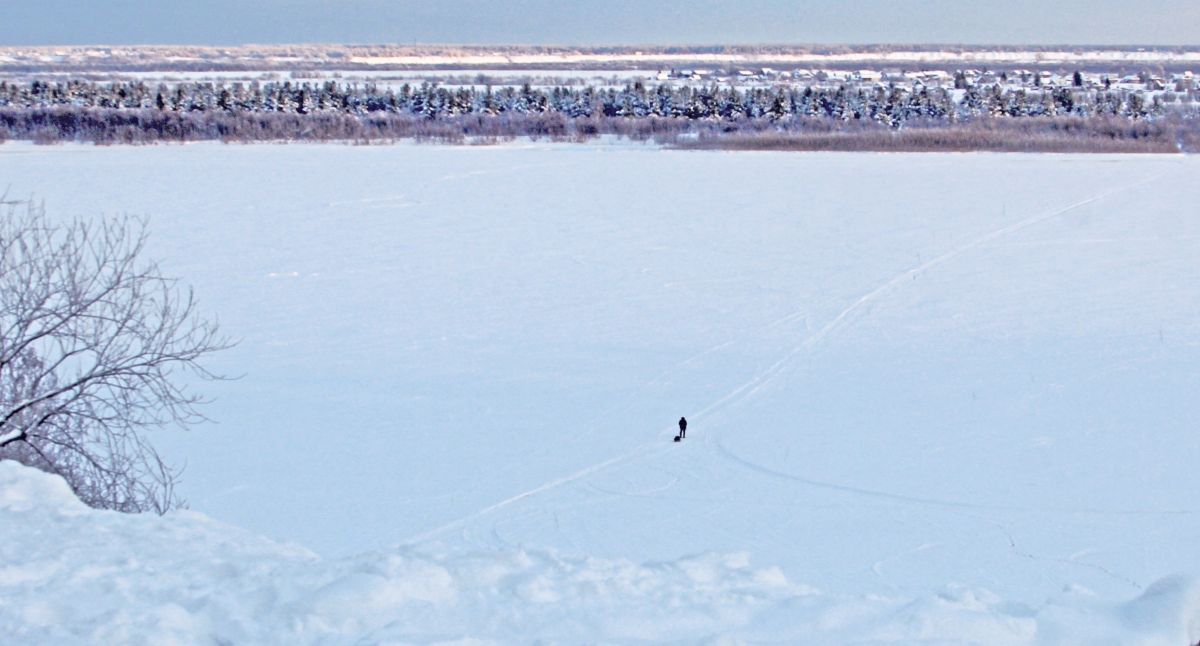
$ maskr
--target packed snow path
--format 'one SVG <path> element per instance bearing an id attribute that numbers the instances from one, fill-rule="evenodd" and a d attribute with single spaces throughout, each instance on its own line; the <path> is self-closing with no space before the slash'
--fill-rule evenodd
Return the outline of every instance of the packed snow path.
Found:
<path id="1" fill-rule="evenodd" d="M 243 342 L 216 365 L 244 379 L 208 387 L 220 425 L 161 439 L 188 465 L 186 491 L 198 511 L 333 555 L 403 544 L 440 543 L 446 549 L 549 549 L 580 556 L 671 561 L 691 554 L 741 552 L 797 581 L 840 594 L 926 594 L 950 584 L 986 588 L 1013 602 L 1037 604 L 1069 587 L 1115 601 L 1130 599 L 1164 576 L 1196 569 L 1200 523 L 1190 475 L 1200 453 L 1197 435 L 1200 345 L 1199 162 L 1185 157 L 680 153 L 633 146 L 376 147 L 211 145 L 141 148 L 43 148 L 0 146 L 0 169 L 13 194 L 36 194 L 53 214 L 123 211 L 152 215 L 152 249 Z M 685 442 L 669 442 L 681 413 L 692 422 Z"/>

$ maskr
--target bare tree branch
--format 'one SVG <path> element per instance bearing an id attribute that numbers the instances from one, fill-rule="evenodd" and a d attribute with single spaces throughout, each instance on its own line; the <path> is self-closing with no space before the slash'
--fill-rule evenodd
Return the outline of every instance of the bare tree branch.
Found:
<path id="1" fill-rule="evenodd" d="M 200 364 L 208 355 L 232 345 L 213 322 L 199 316 L 194 295 L 141 256 L 146 244 L 146 221 L 128 217 L 53 223 L 45 216 L 43 207 L 0 199 L 0 333 L 0 459 L 13 459 L 64 476 L 86 504 L 119 510 L 163 512 L 179 504 L 175 489 L 179 472 L 171 468 L 145 439 L 146 430 L 168 424 L 184 426 L 206 419 L 198 409 L 204 398 L 186 391 L 177 378 L 186 372 L 204 379 L 222 379 Z"/>

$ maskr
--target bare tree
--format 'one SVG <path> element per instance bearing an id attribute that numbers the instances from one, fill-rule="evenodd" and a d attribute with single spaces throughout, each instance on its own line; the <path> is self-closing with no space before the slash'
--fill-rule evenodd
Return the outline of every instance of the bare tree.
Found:
<path id="1" fill-rule="evenodd" d="M 197 408 L 203 398 L 187 389 L 181 377 L 188 374 L 220 379 L 199 363 L 206 355 L 231 345 L 215 324 L 198 316 L 192 291 L 161 275 L 156 264 L 142 258 L 146 237 L 146 221 L 128 216 L 56 223 L 45 217 L 44 209 L 31 203 L 4 202 L 0 216 L 0 459 L 12 459 L 63 476 L 87 505 L 129 512 L 152 511 L 162 513 L 180 504 L 175 491 L 179 473 L 165 462 L 147 440 L 146 430 L 174 423 L 185 427 L 204 418 Z"/>

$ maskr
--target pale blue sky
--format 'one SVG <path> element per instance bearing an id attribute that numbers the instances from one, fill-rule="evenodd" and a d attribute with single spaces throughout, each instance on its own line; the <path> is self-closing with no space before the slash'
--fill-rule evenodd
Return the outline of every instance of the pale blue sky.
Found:
<path id="1" fill-rule="evenodd" d="M 588 2 L 539 0 L 0 0 L 0 45 L 71 44 L 403 43 L 604 45 L 613 44 L 892 43 L 1043 44 L 1135 44 L 1172 45 L 1200 44 L 1200 0 L 868 0 L 840 2 L 829 0 L 595 0 Z"/>

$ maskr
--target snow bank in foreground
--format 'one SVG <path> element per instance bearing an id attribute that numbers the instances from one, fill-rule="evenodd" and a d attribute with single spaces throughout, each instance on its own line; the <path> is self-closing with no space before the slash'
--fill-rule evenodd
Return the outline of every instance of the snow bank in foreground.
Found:
<path id="1" fill-rule="evenodd" d="M 1163 579 L 1133 601 L 1113 607 L 1096 601 L 1084 590 L 1068 590 L 1039 609 L 1008 603 L 984 590 L 952 587 L 927 599 L 835 597 L 789 581 L 777 568 L 754 568 L 743 555 L 703 555 L 672 562 L 644 564 L 525 551 L 446 553 L 433 548 L 407 549 L 325 561 L 303 548 L 276 543 L 187 511 L 164 517 L 125 515 L 88 509 L 75 499 L 62 480 L 7 461 L 0 464 L 0 632 L 15 643 L 478 643 L 526 641 L 536 637 L 553 642 L 771 641 L 817 643 L 871 642 L 1094 643 L 1190 644 L 1200 635 L 1200 585 L 1185 577 Z"/>

